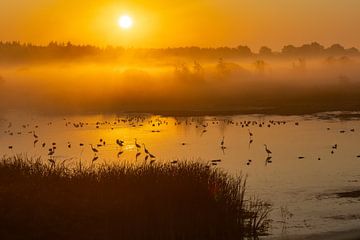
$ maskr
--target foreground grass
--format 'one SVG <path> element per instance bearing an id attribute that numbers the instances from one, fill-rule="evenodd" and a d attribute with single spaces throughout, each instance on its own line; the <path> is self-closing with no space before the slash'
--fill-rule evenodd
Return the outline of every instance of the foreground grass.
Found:
<path id="1" fill-rule="evenodd" d="M 105 165 L 95 169 L 79 167 L 70 169 L 63 166 L 52 167 L 37 160 L 30 160 L 19 157 L 3 158 L 0 162 L 0 239 L 168 239 L 242 239 L 246 237 L 253 237 L 267 232 L 269 206 L 258 199 L 245 199 L 245 180 L 240 177 L 234 178 L 218 170 L 211 169 L 199 163 L 181 163 L 175 166 L 169 165 L 113 166 Z"/>

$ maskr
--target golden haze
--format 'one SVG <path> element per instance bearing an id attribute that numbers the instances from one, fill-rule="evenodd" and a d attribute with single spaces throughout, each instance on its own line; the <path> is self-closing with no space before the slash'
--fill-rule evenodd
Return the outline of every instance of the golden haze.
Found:
<path id="1" fill-rule="evenodd" d="M 234 46 L 245 44 L 255 48 L 266 45 L 278 50 L 281 46 L 291 43 L 297 45 L 307 42 L 318 41 L 326 45 L 332 44 L 335 40 L 347 46 L 359 47 L 360 34 L 355 23 L 360 22 L 358 11 L 360 4 L 359 0 L 345 0 L 341 1 L 327 0 L 298 0 L 294 1 L 282 0 L 273 1 L 261 0 L 254 1 L 250 0 L 199 0 L 195 1 L 183 0 L 166 1 L 128 0 L 123 1 L 107 0 L 103 1 L 37 0 L 32 1 L 20 0 L 7 1 L 0 0 L 0 39 L 5 42 L 14 40 L 42 44 L 46 44 L 51 41 L 65 42 L 70 41 L 76 44 L 90 44 L 102 46 L 111 45 L 121 45 L 129 47 L 152 47 L 201 46 L 205 47 Z M 118 17 L 125 14 L 132 16 L 137 25 L 130 31 L 125 32 L 117 27 Z"/>

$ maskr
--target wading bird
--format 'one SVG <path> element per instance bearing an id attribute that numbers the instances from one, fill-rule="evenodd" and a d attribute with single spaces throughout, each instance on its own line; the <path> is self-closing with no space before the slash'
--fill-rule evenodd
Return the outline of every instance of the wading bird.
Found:
<path id="1" fill-rule="evenodd" d="M 98 153 L 98 150 L 95 148 L 94 148 L 92 144 L 90 144 L 91 148 L 94 153 Z"/>
<path id="2" fill-rule="evenodd" d="M 265 148 L 266 153 L 267 151 L 268 156 L 269 156 L 273 153 L 268 149 L 266 144 L 264 144 Z"/>
<path id="3" fill-rule="evenodd" d="M 120 147 L 124 146 L 124 141 L 117 139 L 116 142 Z"/>
<path id="4" fill-rule="evenodd" d="M 272 163 L 272 159 L 271 161 L 272 157 L 270 156 L 268 156 L 265 161 L 265 165 L 269 164 L 267 163 Z"/>
<path id="5" fill-rule="evenodd" d="M 147 148 L 146 149 L 144 142 L 143 144 L 144 148 L 144 152 L 147 154 L 151 154 L 150 153 Z"/>
<path id="6" fill-rule="evenodd" d="M 135 145 L 138 151 L 141 147 L 142 146 L 137 143 L 137 139 L 135 137 Z"/>
<path id="7" fill-rule="evenodd" d="M 220 143 L 223 148 L 224 144 L 224 137 L 223 135 L 222 139 L 221 143 Z"/>
<path id="8" fill-rule="evenodd" d="M 94 156 L 94 159 L 93 157 L 92 162 L 96 162 L 94 161 L 98 160 L 98 156 Z"/>
<path id="9" fill-rule="evenodd" d="M 119 151 L 117 155 L 118 159 L 123 153 L 123 151 Z"/>
<path id="10" fill-rule="evenodd" d="M 217 159 L 209 161 L 212 163 L 216 163 L 221 162 L 221 159 Z"/>

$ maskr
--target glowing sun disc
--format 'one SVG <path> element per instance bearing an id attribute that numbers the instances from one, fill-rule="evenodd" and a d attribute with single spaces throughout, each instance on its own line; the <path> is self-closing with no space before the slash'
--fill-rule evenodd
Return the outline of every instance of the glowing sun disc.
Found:
<path id="1" fill-rule="evenodd" d="M 118 21 L 119 28 L 120 27 L 124 29 L 128 29 L 132 27 L 133 23 L 133 22 L 132 18 L 126 15 L 122 16 L 121 16 Z"/>

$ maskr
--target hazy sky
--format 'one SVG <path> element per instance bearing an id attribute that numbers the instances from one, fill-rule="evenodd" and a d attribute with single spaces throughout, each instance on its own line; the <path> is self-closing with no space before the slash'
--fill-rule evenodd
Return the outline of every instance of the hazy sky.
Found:
<path id="1" fill-rule="evenodd" d="M 317 41 L 323 44 L 340 43 L 348 47 L 353 46 L 360 47 L 360 0 L 170 0 L 116 0 L 0 0 L 0 40 L 16 40 L 41 44 L 45 44 L 52 40 L 94 44 L 103 46 L 108 45 L 118 45 L 140 47 L 164 47 L 196 45 L 206 47 L 248 45 L 255 50 L 264 44 L 276 49 L 286 44 L 293 44 L 298 45 L 306 42 Z M 124 31 L 117 26 L 117 18 L 123 14 L 127 14 L 133 17 L 134 25 L 132 29 Z"/>

